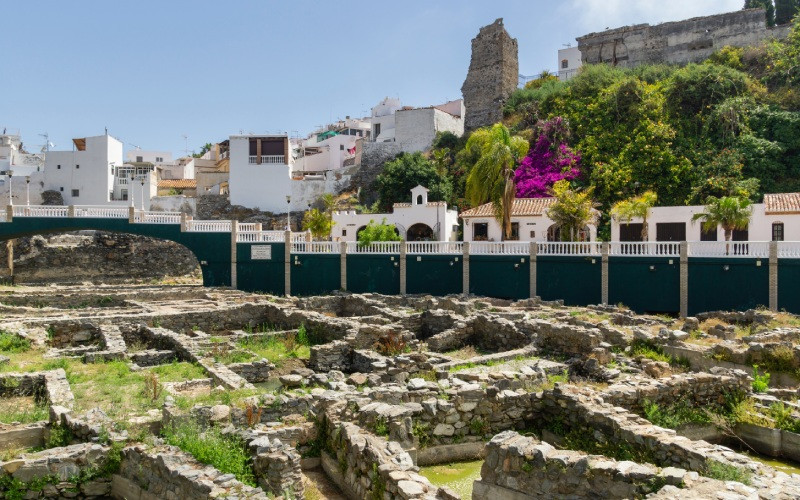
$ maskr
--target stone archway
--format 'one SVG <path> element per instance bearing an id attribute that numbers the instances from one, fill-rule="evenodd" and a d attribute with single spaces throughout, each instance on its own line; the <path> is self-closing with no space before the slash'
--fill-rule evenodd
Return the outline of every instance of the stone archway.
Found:
<path id="1" fill-rule="evenodd" d="M 410 226 L 406 232 L 406 241 L 434 241 L 434 236 L 433 229 L 426 224 L 422 223 L 417 223 Z"/>

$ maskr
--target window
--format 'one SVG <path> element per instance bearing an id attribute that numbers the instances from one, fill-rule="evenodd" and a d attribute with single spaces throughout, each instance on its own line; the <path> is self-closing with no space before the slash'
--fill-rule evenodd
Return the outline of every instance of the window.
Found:
<path id="1" fill-rule="evenodd" d="M 143 157 L 141 156 L 136 156 L 136 162 L 143 162 Z"/>
<path id="2" fill-rule="evenodd" d="M 79 190 L 77 189 L 72 189 L 71 194 L 72 192 L 72 197 L 79 197 Z"/>
<path id="3" fill-rule="evenodd" d="M 163 162 L 163 157 L 156 157 L 155 160 L 157 162 Z"/>
<path id="4" fill-rule="evenodd" d="M 679 242 L 686 241 L 686 224 L 681 222 L 682 223 L 656 223 L 656 241 L 670 241 Z"/>
<path id="5" fill-rule="evenodd" d="M 717 229 L 716 227 L 710 230 L 706 230 L 706 228 L 701 225 L 701 241 L 717 241 Z"/>
<path id="6" fill-rule="evenodd" d="M 561 62 L 561 67 L 562 69 L 566 69 L 569 67 L 568 64 L 568 60 L 566 59 L 562 59 Z"/>
<path id="7" fill-rule="evenodd" d="M 348 230 L 344 229 L 342 231 L 342 236 L 347 236 L 347 231 Z"/>
<path id="8" fill-rule="evenodd" d="M 772 223 L 772 241 L 784 241 L 784 224 L 780 222 Z"/>
<path id="9" fill-rule="evenodd" d="M 533 231 L 530 231 L 530 238 L 533 239 L 535 238 L 535 231 L 531 230 Z"/>
<path id="10" fill-rule="evenodd" d="M 61 165 L 59 163 L 57 166 L 57 169 L 61 169 Z"/>
<path id="11" fill-rule="evenodd" d="M 342 144 L 340 144 L 340 151 L 343 151 L 344 149 L 344 145 Z"/>
<path id="12" fill-rule="evenodd" d="M 488 240 L 488 223 L 475 223 L 473 226 L 473 241 L 484 241 Z"/>
<path id="13" fill-rule="evenodd" d="M 60 187 L 60 192 L 63 192 L 64 190 L 64 188 L 62 187 Z"/>
<path id="14" fill-rule="evenodd" d="M 512 222 L 511 225 L 511 233 L 508 239 L 510 241 L 518 241 L 519 239 L 519 223 L 517 222 Z"/>
<path id="15" fill-rule="evenodd" d="M 418 195 L 417 198 L 416 204 L 419 205 L 421 205 L 423 203 L 423 199 L 422 195 Z"/>
<path id="16" fill-rule="evenodd" d="M 78 165 L 77 163 L 75 166 L 76 169 L 79 169 L 80 167 L 79 163 Z"/>
<path id="17" fill-rule="evenodd" d="M 123 201 L 127 201 L 128 199 L 128 190 L 121 190 L 121 198 Z"/>
<path id="18" fill-rule="evenodd" d="M 620 224 L 619 227 L 620 232 L 619 236 L 619 240 L 623 242 L 631 242 L 642 241 L 643 223 L 628 223 L 626 224 Z"/>
<path id="19" fill-rule="evenodd" d="M 379 123 L 374 125 L 374 138 L 377 139 L 377 138 L 380 134 L 381 130 L 381 124 Z"/>

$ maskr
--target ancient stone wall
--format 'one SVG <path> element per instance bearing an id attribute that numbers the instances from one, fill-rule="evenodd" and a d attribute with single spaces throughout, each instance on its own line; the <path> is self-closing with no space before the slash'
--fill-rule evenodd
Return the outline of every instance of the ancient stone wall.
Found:
<path id="1" fill-rule="evenodd" d="M 640 24 L 585 35 L 577 39 L 583 63 L 605 63 L 625 67 L 633 67 L 641 64 L 662 63 L 683 64 L 705 60 L 715 51 L 727 45 L 741 47 L 757 45 L 770 37 L 782 38 L 788 33 L 786 27 L 767 28 L 763 9 L 748 9 L 733 12 L 654 25 Z"/>
<path id="2" fill-rule="evenodd" d="M 462 87 L 465 109 L 465 130 L 473 130 L 480 127 L 491 125 L 502 120 L 502 109 L 505 101 L 517 87 L 519 73 L 517 40 L 511 37 L 504 28 L 502 17 L 489 25 L 481 28 L 478 34 L 472 41 L 472 50 L 469 71 Z"/>

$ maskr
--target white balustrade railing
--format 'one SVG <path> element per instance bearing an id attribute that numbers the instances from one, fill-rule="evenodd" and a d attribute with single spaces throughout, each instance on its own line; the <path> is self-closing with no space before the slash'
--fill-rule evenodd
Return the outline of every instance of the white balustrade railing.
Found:
<path id="1" fill-rule="evenodd" d="M 261 164 L 286 164 L 285 155 L 261 155 Z M 258 155 L 250 155 L 249 158 L 249 164 L 257 164 Z"/>
<path id="2" fill-rule="evenodd" d="M 680 257 L 680 242 L 610 242 L 609 255 L 616 256 L 653 256 L 676 257 Z"/>
<path id="3" fill-rule="evenodd" d="M 365 253 L 380 254 L 400 254 L 400 242 L 397 241 L 385 242 L 373 242 L 368 245 L 362 245 L 357 242 L 347 242 L 346 251 L 349 254 Z"/>
<path id="4" fill-rule="evenodd" d="M 250 243 L 264 243 L 268 242 L 275 243 L 281 243 L 285 242 L 284 231 L 251 231 L 241 232 L 241 231 L 237 233 L 237 242 Z"/>
<path id="5" fill-rule="evenodd" d="M 720 241 L 710 242 L 688 242 L 688 257 L 745 257 L 768 258 L 769 254 L 769 242 Z"/>
<path id="6" fill-rule="evenodd" d="M 336 242 L 328 241 L 317 241 L 319 242 L 297 241 L 299 242 L 292 242 L 291 253 L 304 254 L 329 253 L 331 254 L 340 252 L 339 246 Z"/>
<path id="7" fill-rule="evenodd" d="M 166 212 L 136 211 L 134 215 L 134 223 L 155 224 L 181 224 L 181 213 Z"/>
<path id="8" fill-rule="evenodd" d="M 129 211 L 128 207 L 93 206 L 74 206 L 74 217 L 95 218 L 118 218 L 127 219 L 129 216 Z"/>
<path id="9" fill-rule="evenodd" d="M 470 254 L 478 255 L 491 254 L 530 255 L 530 244 L 527 242 L 472 242 L 470 245 Z"/>
<path id="10" fill-rule="evenodd" d="M 409 254 L 463 254 L 463 242 L 437 242 L 407 242 L 406 252 Z"/>
<path id="11" fill-rule="evenodd" d="M 777 242 L 778 258 L 800 258 L 800 242 L 789 242 L 784 241 L 780 242 Z"/>
<path id="12" fill-rule="evenodd" d="M 14 205 L 12 211 L 14 217 L 68 217 L 69 213 L 69 208 L 65 206 L 26 205 Z"/>
<path id="13" fill-rule="evenodd" d="M 571 256 L 600 255 L 601 251 L 600 247 L 601 243 L 597 242 L 539 242 L 537 252 L 540 255 Z"/>
<path id="14" fill-rule="evenodd" d="M 294 242 L 307 241 L 309 238 L 310 233 L 306 232 L 292 232 L 291 235 L 291 241 Z"/>
<path id="15" fill-rule="evenodd" d="M 186 232 L 232 232 L 232 222 L 229 220 L 186 220 Z"/>
<path id="16" fill-rule="evenodd" d="M 243 232 L 247 232 L 256 231 L 257 229 L 257 224 L 255 223 L 239 223 L 238 226 L 238 230 Z"/>

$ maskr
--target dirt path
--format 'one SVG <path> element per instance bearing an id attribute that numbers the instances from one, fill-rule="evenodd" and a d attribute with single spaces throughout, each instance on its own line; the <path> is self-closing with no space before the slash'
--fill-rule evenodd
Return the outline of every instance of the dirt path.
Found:
<path id="1" fill-rule="evenodd" d="M 306 485 L 306 494 L 305 498 L 308 500 L 348 500 L 338 488 L 327 476 L 320 467 L 315 469 L 303 471 L 303 479 Z"/>

